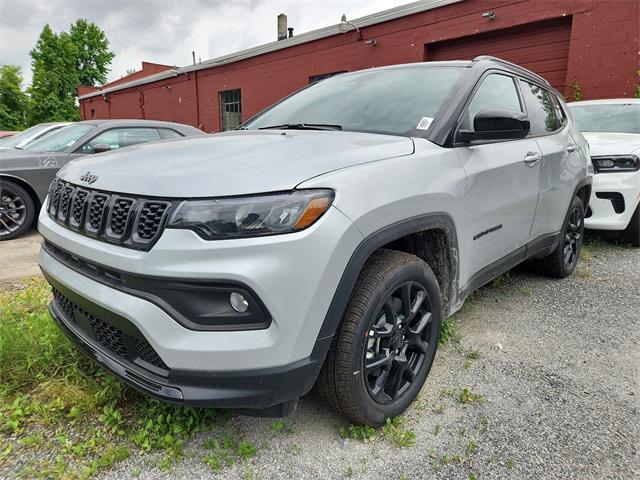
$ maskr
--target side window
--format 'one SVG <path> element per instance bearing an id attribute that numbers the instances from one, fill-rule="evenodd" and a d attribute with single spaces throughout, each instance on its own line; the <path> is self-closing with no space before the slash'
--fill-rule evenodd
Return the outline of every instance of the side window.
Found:
<path id="1" fill-rule="evenodd" d="M 181 134 L 174 130 L 166 128 L 159 128 L 158 131 L 162 139 L 168 139 L 181 138 L 185 136 Z"/>
<path id="2" fill-rule="evenodd" d="M 96 146 L 100 146 L 107 145 L 112 150 L 141 143 L 161 140 L 160 136 L 158 132 L 155 128 L 116 128 L 102 133 L 98 135 L 81 147 L 80 152 L 89 154 L 94 153 Z"/>
<path id="3" fill-rule="evenodd" d="M 490 74 L 481 83 L 468 107 L 462 123 L 462 128 L 469 130 L 473 130 L 473 120 L 478 112 L 488 109 L 511 110 L 509 111 L 523 112 L 519 96 L 513 78 L 509 76 L 500 74 Z"/>
<path id="4" fill-rule="evenodd" d="M 554 102 L 550 93 L 541 87 L 522 80 L 520 80 L 521 87 L 531 125 L 531 135 L 538 135 L 553 132 L 562 126 L 562 120 L 559 120 L 557 114 L 558 109 L 557 102 Z"/>

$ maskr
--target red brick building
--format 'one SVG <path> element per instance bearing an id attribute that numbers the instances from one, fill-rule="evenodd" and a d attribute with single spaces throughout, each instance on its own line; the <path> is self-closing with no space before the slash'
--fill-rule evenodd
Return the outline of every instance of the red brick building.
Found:
<path id="1" fill-rule="evenodd" d="M 634 96 L 640 77 L 640 0 L 424 0 L 214 59 L 180 68 L 143 62 L 143 70 L 99 88 L 78 87 L 81 118 L 142 118 L 174 121 L 201 127 L 208 132 L 232 127 L 288 94 L 325 75 L 385 65 L 434 60 L 469 59 L 482 54 L 495 55 L 522 65 L 547 78 L 550 83 L 571 99 L 580 91 L 584 99 Z"/>

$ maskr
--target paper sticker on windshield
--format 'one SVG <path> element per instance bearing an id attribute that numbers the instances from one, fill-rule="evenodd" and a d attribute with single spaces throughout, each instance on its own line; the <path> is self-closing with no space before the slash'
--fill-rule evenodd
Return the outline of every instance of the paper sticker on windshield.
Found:
<path id="1" fill-rule="evenodd" d="M 427 130 L 432 122 L 433 118 L 426 117 L 422 117 L 422 118 L 415 129 L 423 130 Z"/>

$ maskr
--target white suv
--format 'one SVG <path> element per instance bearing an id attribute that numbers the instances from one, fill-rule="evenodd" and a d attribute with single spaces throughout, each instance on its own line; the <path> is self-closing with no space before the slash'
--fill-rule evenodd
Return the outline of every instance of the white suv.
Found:
<path id="1" fill-rule="evenodd" d="M 609 99 L 577 102 L 569 104 L 579 129 L 583 132 L 589 143 L 595 171 L 593 193 L 586 216 L 585 228 L 610 231 L 619 233 L 622 239 L 636 247 L 640 247 L 640 99 Z"/>
<path id="2" fill-rule="evenodd" d="M 313 84 L 249 120 L 239 131 L 155 145 L 139 146 L 67 164 L 58 174 L 38 222 L 44 241 L 39 262 L 55 293 L 50 312 L 63 330 L 88 354 L 131 385 L 158 398 L 182 404 L 256 410 L 273 415 L 287 415 L 314 385 L 325 400 L 352 422 L 378 425 L 406 410 L 421 389 L 434 360 L 441 319 L 454 313 L 473 290 L 528 258 L 553 277 L 566 277 L 575 269 L 582 243 L 584 207 L 588 204 L 592 178 L 587 143 L 575 127 L 560 96 L 541 76 L 495 58 L 481 57 L 475 60 L 402 65 L 344 74 Z"/>

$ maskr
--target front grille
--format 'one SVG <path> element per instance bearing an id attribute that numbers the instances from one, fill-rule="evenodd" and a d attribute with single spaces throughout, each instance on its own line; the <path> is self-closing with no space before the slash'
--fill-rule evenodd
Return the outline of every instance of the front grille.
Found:
<path id="1" fill-rule="evenodd" d="M 56 178 L 50 186 L 48 210 L 49 216 L 58 223 L 73 229 L 80 233 L 105 241 L 116 243 L 129 248 L 149 250 L 160 236 L 172 207 L 172 202 L 163 200 L 144 198 L 136 198 L 116 193 L 85 189 Z"/>
<path id="2" fill-rule="evenodd" d="M 624 198 L 622 194 L 618 192 L 597 192 L 596 195 L 597 198 L 611 201 L 615 213 L 620 214 L 624 212 L 626 207 L 625 206 L 625 202 Z"/>
<path id="3" fill-rule="evenodd" d="M 140 332 L 134 337 L 124 332 L 119 328 L 88 312 L 74 303 L 62 293 L 54 288 L 53 293 L 55 303 L 68 321 L 72 322 L 103 347 L 115 355 L 139 364 L 139 359 L 163 371 L 169 371 L 168 367 Z M 85 322 L 77 322 L 77 316 L 83 318 Z M 138 331 L 131 323 L 130 329 Z M 143 362 L 140 366 L 146 367 Z"/>

